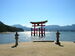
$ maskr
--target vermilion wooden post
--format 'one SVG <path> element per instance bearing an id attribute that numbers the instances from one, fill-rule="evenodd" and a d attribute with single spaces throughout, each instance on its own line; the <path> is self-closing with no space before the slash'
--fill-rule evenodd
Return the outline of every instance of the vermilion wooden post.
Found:
<path id="1" fill-rule="evenodd" d="M 35 35 L 35 23 L 34 25 L 34 37 Z"/>
<path id="2" fill-rule="evenodd" d="M 45 35 L 45 27 L 44 29 L 44 37 Z"/>
<path id="3" fill-rule="evenodd" d="M 43 24 L 41 22 L 41 35 L 43 38 Z"/>
<path id="4" fill-rule="evenodd" d="M 39 38 L 40 36 L 40 27 L 39 29 Z"/>

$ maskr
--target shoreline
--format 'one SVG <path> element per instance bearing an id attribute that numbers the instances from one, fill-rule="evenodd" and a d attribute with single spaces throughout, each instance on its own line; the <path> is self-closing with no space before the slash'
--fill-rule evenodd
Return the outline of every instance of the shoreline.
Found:
<path id="1" fill-rule="evenodd" d="M 55 43 L 57 41 L 51 40 L 41 40 L 43 41 L 39 40 L 35 40 L 33 41 L 32 41 L 20 42 L 17 43 L 24 43 L 35 42 L 47 42 L 51 43 L 51 42 Z M 13 43 L 0 43 L 0 45 L 12 44 L 15 44 L 15 42 L 11 42 Z M 68 42 L 75 43 L 75 41 L 60 41 L 60 43 L 64 42 Z"/>

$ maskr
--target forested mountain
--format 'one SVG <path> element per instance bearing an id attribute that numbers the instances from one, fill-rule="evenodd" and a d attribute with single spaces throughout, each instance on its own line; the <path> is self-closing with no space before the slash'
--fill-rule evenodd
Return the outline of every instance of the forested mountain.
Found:
<path id="1" fill-rule="evenodd" d="M 7 25 L 0 21 L 0 32 L 10 32 L 21 31 L 25 31 L 23 29 L 10 26 Z"/>

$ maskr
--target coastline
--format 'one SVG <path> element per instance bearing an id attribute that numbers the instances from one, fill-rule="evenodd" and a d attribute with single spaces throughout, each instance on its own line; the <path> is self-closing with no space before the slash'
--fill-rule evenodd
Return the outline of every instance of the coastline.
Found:
<path id="1" fill-rule="evenodd" d="M 71 42 L 61 41 L 61 45 L 63 45 L 63 47 L 56 45 L 55 42 L 20 42 L 18 46 L 18 47 L 15 48 L 11 48 L 12 45 L 13 47 L 14 43 L 6 44 L 0 44 L 0 56 L 75 56 L 75 43 Z"/>

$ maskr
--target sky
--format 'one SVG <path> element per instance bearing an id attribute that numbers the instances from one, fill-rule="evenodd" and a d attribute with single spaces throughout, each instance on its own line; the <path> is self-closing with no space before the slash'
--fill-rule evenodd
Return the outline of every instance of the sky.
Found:
<path id="1" fill-rule="evenodd" d="M 6 24 L 9 25 L 20 24 L 26 26 L 31 27 L 30 21 L 31 22 L 43 21 L 47 20 L 49 21 L 45 24 L 48 25 L 58 25 L 62 26 L 67 25 L 75 24 L 75 0 L 0 0 L 0 21 L 1 21 Z"/>

